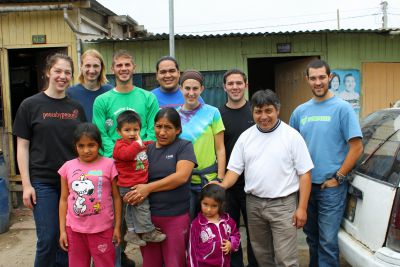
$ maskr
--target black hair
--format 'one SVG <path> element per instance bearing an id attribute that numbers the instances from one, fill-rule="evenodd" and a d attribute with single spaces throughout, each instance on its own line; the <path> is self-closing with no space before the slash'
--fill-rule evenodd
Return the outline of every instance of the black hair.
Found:
<path id="1" fill-rule="evenodd" d="M 226 193 L 224 188 L 217 184 L 208 184 L 202 188 L 200 196 L 200 203 L 206 197 L 210 198 L 216 201 L 219 205 L 219 214 L 223 214 L 225 210 L 225 201 Z"/>
<path id="2" fill-rule="evenodd" d="M 260 90 L 255 93 L 254 94 L 251 99 L 251 107 L 253 111 L 255 107 L 262 107 L 266 105 L 273 105 L 278 112 L 280 109 L 280 101 L 278 97 L 275 92 L 269 89 L 265 89 L 267 90 Z"/>
<path id="3" fill-rule="evenodd" d="M 355 78 L 353 74 L 351 73 L 347 73 L 344 77 L 343 81 L 347 81 L 345 80 L 349 77 L 351 77 Z"/>
<path id="4" fill-rule="evenodd" d="M 340 84 L 340 77 L 336 72 L 332 72 L 332 79 L 331 80 L 335 77 L 337 77 Z"/>
<path id="5" fill-rule="evenodd" d="M 164 61 L 170 61 L 174 62 L 176 68 L 179 72 L 179 66 L 177 61 L 174 57 L 170 56 L 164 56 L 162 57 L 157 61 L 156 66 L 156 72 L 158 72 L 160 63 Z"/>
<path id="6" fill-rule="evenodd" d="M 242 70 L 238 69 L 232 69 L 227 71 L 226 71 L 224 75 L 223 76 L 223 83 L 226 84 L 227 77 L 233 74 L 240 74 L 242 77 L 244 81 L 244 83 L 247 83 L 247 77 L 246 75 Z"/>
<path id="7" fill-rule="evenodd" d="M 127 110 L 119 114 L 119 115 L 117 119 L 117 129 L 120 131 L 124 124 L 129 123 L 138 123 L 140 128 L 142 127 L 141 124 L 141 119 L 139 115 L 139 114 L 132 110 Z"/>
<path id="8" fill-rule="evenodd" d="M 330 81 L 329 82 L 329 88 L 331 89 L 332 88 L 331 84 L 334 77 L 335 79 L 335 76 L 338 80 L 340 86 L 341 79 L 340 81 L 340 77 L 336 72 L 332 72 L 332 76 L 330 77 L 332 77 Z"/>
<path id="9" fill-rule="evenodd" d="M 154 121 L 154 123 L 157 123 L 158 120 L 162 118 L 166 118 L 176 129 L 180 129 L 182 133 L 182 128 L 180 116 L 176 109 L 171 107 L 167 107 L 159 110 L 156 115 Z"/>
<path id="10" fill-rule="evenodd" d="M 334 72 L 332 72 L 332 79 L 334 77 L 338 77 L 340 81 L 340 77 L 338 73 Z"/>
<path id="11" fill-rule="evenodd" d="M 325 67 L 326 71 L 326 73 L 329 77 L 330 73 L 330 68 L 327 62 L 324 61 L 319 59 L 314 59 L 307 65 L 306 72 L 307 77 L 309 77 L 309 69 L 311 68 L 316 69 L 320 68 Z"/>
<path id="12" fill-rule="evenodd" d="M 73 141 L 75 152 L 76 150 L 76 145 L 83 136 L 85 136 L 93 140 L 98 143 L 100 149 L 101 147 L 102 149 L 102 141 L 100 132 L 96 125 L 92 123 L 86 122 L 78 125 L 75 130 L 73 136 Z"/>

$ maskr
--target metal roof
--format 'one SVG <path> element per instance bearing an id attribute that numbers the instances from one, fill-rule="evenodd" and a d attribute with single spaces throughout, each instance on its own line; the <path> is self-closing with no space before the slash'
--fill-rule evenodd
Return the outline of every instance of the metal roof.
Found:
<path id="1" fill-rule="evenodd" d="M 82 0 L 34 0 L 36 1 L 28 0 L 0 0 L 0 4 L 11 4 L 26 3 L 24 4 L 31 3 L 70 3 L 79 2 Z"/>
<path id="2" fill-rule="evenodd" d="M 95 0 L 90 0 L 91 5 L 91 9 L 96 10 L 99 14 L 103 15 L 112 16 L 118 15 L 112 11 L 101 4 Z"/>
<path id="3" fill-rule="evenodd" d="M 25 6 L 30 4 L 33 5 L 39 5 L 43 3 L 55 5 L 60 4 L 72 4 L 82 2 L 87 2 L 84 0 L 0 0 L 0 5 L 4 6 L 8 5 L 13 6 L 18 6 L 18 4 L 22 4 Z M 104 16 L 116 16 L 117 14 L 105 7 L 95 0 L 88 0 L 90 3 L 91 9 Z"/>
<path id="4" fill-rule="evenodd" d="M 327 33 L 361 33 L 394 34 L 400 34 L 400 28 L 393 28 L 389 29 L 354 29 L 332 30 L 326 29 L 322 30 L 302 31 L 289 31 L 267 32 L 236 33 L 214 34 L 201 35 L 183 34 L 175 34 L 175 39 L 197 39 L 212 38 L 235 37 L 245 37 L 258 36 L 281 35 L 304 34 Z M 94 39 L 89 39 L 85 42 L 93 42 L 122 41 L 139 41 L 162 40 L 169 40 L 169 33 L 157 34 L 150 34 L 144 37 L 126 38 L 121 38 L 105 37 Z"/>

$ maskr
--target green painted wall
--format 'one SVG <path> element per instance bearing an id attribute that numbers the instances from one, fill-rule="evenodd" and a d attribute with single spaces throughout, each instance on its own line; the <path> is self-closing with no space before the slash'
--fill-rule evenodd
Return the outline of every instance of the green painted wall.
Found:
<path id="1" fill-rule="evenodd" d="M 188 69 L 197 69 L 203 72 L 208 83 L 213 84 L 217 78 L 221 80 L 223 71 L 232 68 L 239 68 L 249 73 L 247 60 L 253 58 L 281 58 L 277 61 L 267 60 L 269 65 L 278 62 L 283 61 L 282 57 L 292 57 L 319 56 L 330 64 L 332 69 L 359 69 L 362 78 L 362 63 L 367 62 L 400 62 L 400 34 L 394 35 L 378 31 L 360 32 L 341 31 L 341 32 L 292 33 L 284 34 L 272 34 L 260 36 L 212 37 L 185 39 L 177 39 L 175 44 L 176 50 L 176 57 L 180 65 L 181 71 Z M 169 54 L 169 40 L 138 40 L 134 41 L 111 41 L 95 43 L 84 43 L 83 49 L 93 48 L 98 49 L 105 58 L 107 66 L 111 66 L 113 52 L 119 49 L 126 49 L 134 55 L 137 66 L 136 71 L 138 78 L 135 85 L 142 85 L 139 81 L 142 74 L 155 78 L 155 63 L 160 57 Z M 202 95 L 206 102 L 218 106 L 225 104 L 225 95 L 222 90 L 222 82 L 217 85 L 208 87 L 207 94 Z M 254 75 L 254 67 L 261 71 L 252 77 L 261 77 L 261 82 L 271 81 L 271 69 L 261 69 L 256 65 L 252 65 L 252 71 Z M 291 43 L 291 53 L 277 53 L 277 43 Z M 252 80 L 254 88 L 270 88 L 274 86 L 258 85 L 260 78 L 256 81 Z M 361 91 L 360 103 L 363 110 L 364 91 Z M 383 86 L 373 89 L 377 91 L 387 90 Z M 149 89 L 154 88 L 154 83 L 150 86 L 142 86 Z M 249 95 L 253 92 L 250 86 Z M 215 73 L 218 73 L 219 77 L 215 78 Z M 263 81 L 264 71 L 266 76 Z"/>
<path id="2" fill-rule="evenodd" d="M 343 33 L 337 34 L 332 34 L 327 35 L 328 45 L 327 54 L 326 58 L 332 67 L 333 68 L 352 68 L 361 69 L 362 62 L 400 62 L 400 35 L 392 35 L 372 33 L 359 33 L 347 34 Z"/>
<path id="3" fill-rule="evenodd" d="M 247 58 L 267 57 L 302 56 L 320 55 L 322 59 L 327 60 L 332 68 L 350 68 L 361 69 L 362 62 L 400 62 L 400 36 L 381 33 L 362 32 L 358 33 L 344 32 L 330 32 L 326 33 L 297 33 L 256 36 L 229 37 L 194 39 L 176 39 L 176 57 L 182 70 L 193 68 L 203 71 L 222 70 L 237 67 L 247 71 Z M 168 54 L 168 40 L 149 40 L 145 41 L 113 41 L 98 43 L 83 43 L 84 50 L 91 48 L 97 49 L 103 54 L 107 66 L 111 66 L 113 50 L 126 49 L 133 52 L 137 66 L 137 73 L 150 73 L 155 72 L 155 64 L 158 58 Z M 292 53 L 276 53 L 276 43 L 292 43 Z"/>

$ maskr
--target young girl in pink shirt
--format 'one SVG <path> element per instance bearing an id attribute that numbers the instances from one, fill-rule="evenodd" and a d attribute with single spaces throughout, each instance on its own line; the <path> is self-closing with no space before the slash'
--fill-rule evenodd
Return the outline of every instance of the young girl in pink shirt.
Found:
<path id="1" fill-rule="evenodd" d="M 58 171 L 61 177 L 61 194 L 59 208 L 60 232 L 60 247 L 68 252 L 69 266 L 80 267 L 89 267 L 91 256 L 96 267 L 103 267 L 114 266 L 115 258 L 114 240 L 118 245 L 120 241 L 121 211 L 121 201 L 117 186 L 117 171 L 113 160 L 99 155 L 99 149 L 102 145 L 100 132 L 94 124 L 84 123 L 79 125 L 74 133 L 74 143 L 78 157 L 65 163 Z"/>

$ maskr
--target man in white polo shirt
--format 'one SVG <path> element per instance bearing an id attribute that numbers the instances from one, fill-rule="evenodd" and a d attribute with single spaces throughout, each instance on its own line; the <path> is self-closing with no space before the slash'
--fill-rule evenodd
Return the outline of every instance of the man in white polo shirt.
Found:
<path id="1" fill-rule="evenodd" d="M 297 228 L 303 227 L 307 219 L 306 209 L 311 188 L 311 178 L 310 171 L 314 167 L 304 140 L 298 132 L 279 119 L 280 102 L 276 94 L 270 90 L 255 92 L 251 100 L 252 112 L 255 125 L 243 132 L 234 146 L 227 168 L 227 173 L 221 184 L 225 188 L 231 187 L 237 180 L 244 170 L 245 174 L 245 187 L 249 234 L 251 243 L 259 266 L 298 266 L 297 243 Z M 299 198 L 296 197 L 299 191 Z"/>

